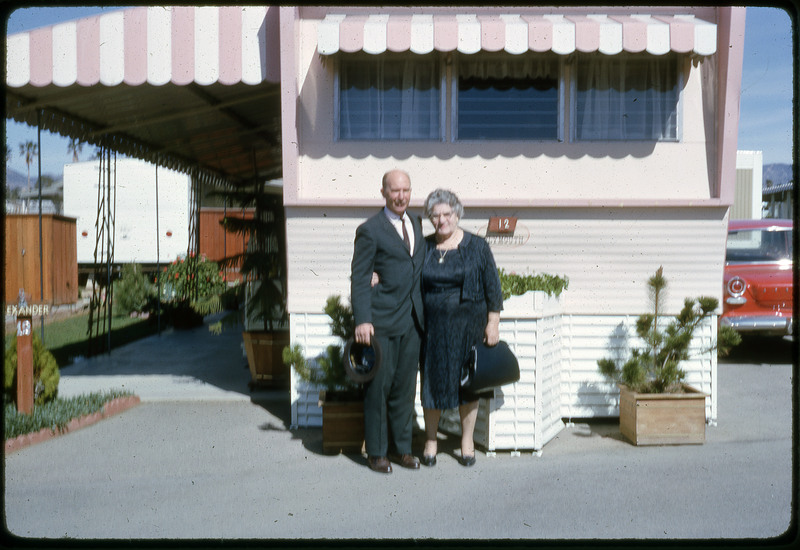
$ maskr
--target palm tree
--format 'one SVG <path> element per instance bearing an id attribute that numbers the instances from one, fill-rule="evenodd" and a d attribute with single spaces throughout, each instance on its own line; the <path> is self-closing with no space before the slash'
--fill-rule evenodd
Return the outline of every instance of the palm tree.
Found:
<path id="1" fill-rule="evenodd" d="M 32 141 L 27 141 L 27 142 L 19 144 L 20 156 L 24 157 L 27 168 L 27 187 L 30 188 L 30 166 L 38 155 L 38 146 Z"/>
<path id="2" fill-rule="evenodd" d="M 68 153 L 72 153 L 73 157 L 73 162 L 79 162 L 79 155 L 82 151 L 83 145 L 81 141 L 76 138 L 71 138 L 68 147 Z"/>

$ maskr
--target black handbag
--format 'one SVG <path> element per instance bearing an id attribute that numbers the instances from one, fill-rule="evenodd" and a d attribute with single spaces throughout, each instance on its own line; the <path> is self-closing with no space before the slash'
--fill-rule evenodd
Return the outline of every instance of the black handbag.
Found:
<path id="1" fill-rule="evenodd" d="M 520 378 L 519 363 L 505 341 L 500 341 L 497 345 L 489 347 L 484 343 L 472 347 L 462 369 L 461 382 L 462 389 L 472 393 L 479 393 L 491 388 L 517 382 Z"/>

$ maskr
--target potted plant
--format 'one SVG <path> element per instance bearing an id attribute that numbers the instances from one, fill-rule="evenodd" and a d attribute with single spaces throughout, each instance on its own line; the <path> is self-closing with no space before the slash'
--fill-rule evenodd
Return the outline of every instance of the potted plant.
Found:
<path id="1" fill-rule="evenodd" d="M 598 361 L 600 372 L 617 383 L 620 390 L 620 431 L 625 438 L 636 445 L 683 444 L 702 444 L 705 439 L 705 399 L 708 395 L 684 383 L 686 372 L 680 368 L 680 362 L 690 358 L 689 348 L 696 329 L 717 310 L 718 300 L 712 297 L 687 298 L 679 315 L 668 322 L 662 312 L 666 282 L 661 266 L 647 283 L 654 312 L 639 316 L 636 322 L 636 333 L 645 345 L 632 349 L 628 360 L 604 358 Z M 721 356 L 741 341 L 739 335 L 729 327 L 720 326 L 717 342 L 701 352 L 709 353 L 716 349 Z"/>
<path id="2" fill-rule="evenodd" d="M 243 339 L 251 375 L 250 388 L 260 385 L 271 387 L 288 387 L 289 370 L 282 360 L 282 350 L 289 342 L 288 316 L 286 306 L 286 251 L 285 218 L 281 193 L 269 193 L 265 181 L 234 183 L 234 189 L 213 193 L 243 208 L 254 208 L 253 217 L 227 215 L 219 222 L 226 231 L 249 238 L 244 253 L 226 257 L 219 263 L 224 267 L 238 266 L 244 282 L 244 324 Z"/>
<path id="3" fill-rule="evenodd" d="M 284 348 L 283 361 L 294 370 L 302 380 L 323 387 L 319 394 L 319 405 L 322 409 L 323 417 L 322 436 L 323 452 L 329 453 L 348 452 L 363 452 L 364 432 L 363 388 L 349 379 L 343 366 L 342 345 L 332 344 L 327 347 L 326 352 L 315 358 L 313 366 L 305 357 L 302 345 L 297 344 Z M 330 317 L 331 333 L 346 342 L 353 336 L 354 326 L 352 308 L 342 303 L 340 296 L 330 296 L 323 311 Z"/>

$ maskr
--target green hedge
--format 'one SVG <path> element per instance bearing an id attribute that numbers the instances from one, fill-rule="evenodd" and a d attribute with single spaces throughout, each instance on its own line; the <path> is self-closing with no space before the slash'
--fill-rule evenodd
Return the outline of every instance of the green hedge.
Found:
<path id="1" fill-rule="evenodd" d="M 59 368 L 55 358 L 44 346 L 37 332 L 32 332 L 32 361 L 34 393 L 34 400 L 37 405 L 43 404 L 56 398 L 60 377 Z M 17 377 L 17 339 L 12 337 L 4 354 L 4 395 L 8 401 L 16 393 Z"/>
<path id="2" fill-rule="evenodd" d="M 105 404 L 117 398 L 132 396 L 132 392 L 119 390 L 110 390 L 103 393 L 96 393 L 63 399 L 59 398 L 44 404 L 35 406 L 33 412 L 29 415 L 19 413 L 13 403 L 6 403 L 4 413 L 4 427 L 6 440 L 25 434 L 37 432 L 44 428 L 48 428 L 54 431 L 62 431 L 71 420 L 100 411 Z"/>

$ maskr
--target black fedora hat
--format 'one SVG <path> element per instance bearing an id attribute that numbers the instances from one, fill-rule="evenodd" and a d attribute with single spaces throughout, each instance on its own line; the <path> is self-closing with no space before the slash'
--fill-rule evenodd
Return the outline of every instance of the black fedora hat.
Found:
<path id="1" fill-rule="evenodd" d="M 380 367 L 382 358 L 381 349 L 376 338 L 372 338 L 369 346 L 361 344 L 355 342 L 351 337 L 346 343 L 343 353 L 343 362 L 346 374 L 353 382 L 360 383 L 364 383 L 373 379 L 377 373 Z"/>

